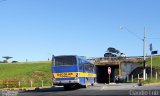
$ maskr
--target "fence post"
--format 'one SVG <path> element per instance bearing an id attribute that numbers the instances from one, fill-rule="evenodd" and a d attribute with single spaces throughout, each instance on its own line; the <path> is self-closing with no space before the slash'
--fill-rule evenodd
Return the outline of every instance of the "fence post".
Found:
<path id="1" fill-rule="evenodd" d="M 129 75 L 127 75 L 127 82 L 129 82 Z"/>
<path id="2" fill-rule="evenodd" d="M 42 81 L 42 88 L 43 86 L 43 79 Z"/>
<path id="3" fill-rule="evenodd" d="M 133 82 L 133 74 L 132 76 L 132 84 Z"/>
<path id="4" fill-rule="evenodd" d="M 20 89 L 21 85 L 21 82 L 20 81 L 18 83 Z"/>
<path id="5" fill-rule="evenodd" d="M 158 76 L 158 75 L 156 71 L 156 81 Z"/>
<path id="6" fill-rule="evenodd" d="M 147 79 L 147 72 L 146 74 L 146 81 Z"/>
<path id="7" fill-rule="evenodd" d="M 138 84 L 139 82 L 139 73 L 138 75 Z"/>
<path id="8" fill-rule="evenodd" d="M 8 82 L 7 80 L 7 89 L 9 87 Z"/>
<path id="9" fill-rule="evenodd" d="M 31 83 L 31 87 L 34 87 L 32 86 L 33 84 L 32 79 L 30 82 Z"/>

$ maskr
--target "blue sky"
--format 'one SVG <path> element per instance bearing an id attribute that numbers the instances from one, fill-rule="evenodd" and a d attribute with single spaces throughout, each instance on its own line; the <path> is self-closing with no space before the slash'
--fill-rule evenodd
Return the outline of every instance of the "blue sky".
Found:
<path id="1" fill-rule="evenodd" d="M 128 56 L 136 56 L 143 55 L 143 42 L 134 35 L 129 32 L 125 29 L 122 30 L 118 27 L 123 26 L 128 28 L 132 32 L 133 32 L 141 38 L 143 39 L 144 26 L 146 26 L 147 32 L 147 41 L 146 46 L 147 52 L 146 54 L 150 55 L 149 45 L 152 41 L 154 50 L 159 50 L 160 48 L 158 41 L 160 40 L 155 38 L 160 38 L 160 12 L 159 14 L 160 5 L 159 7 L 160 1 L 158 0 L 7 0 L 3 1 L 1 0 L 0 5 L 0 45 L 1 43 L 0 51 L 0 56 L 11 56 L 15 57 L 11 60 L 26 61 L 26 57 L 30 61 L 41 61 L 46 60 L 51 57 L 52 54 L 58 55 L 71 54 L 75 54 L 90 57 L 100 57 L 104 54 L 108 47 L 114 47 L 124 53 Z M 0 60 L 3 60 L 2 57 Z"/>

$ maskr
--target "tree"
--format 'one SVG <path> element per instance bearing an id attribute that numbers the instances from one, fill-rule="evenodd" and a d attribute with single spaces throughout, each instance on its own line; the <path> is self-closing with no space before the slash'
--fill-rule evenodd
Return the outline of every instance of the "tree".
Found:
<path id="1" fill-rule="evenodd" d="M 120 51 L 112 47 L 110 47 L 106 50 L 108 51 L 106 52 L 113 53 L 119 54 L 120 52 Z"/>
<path id="2" fill-rule="evenodd" d="M 7 59 L 3 61 L 8 62 L 9 58 L 10 59 L 14 57 L 6 56 L 1 57 Z"/>

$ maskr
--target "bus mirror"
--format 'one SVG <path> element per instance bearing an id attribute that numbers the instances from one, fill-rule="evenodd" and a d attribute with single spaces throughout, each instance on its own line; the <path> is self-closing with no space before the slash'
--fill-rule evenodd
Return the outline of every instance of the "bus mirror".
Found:
<path id="1" fill-rule="evenodd" d="M 56 65 L 55 64 L 55 57 L 56 56 L 52 55 L 52 66 Z"/>

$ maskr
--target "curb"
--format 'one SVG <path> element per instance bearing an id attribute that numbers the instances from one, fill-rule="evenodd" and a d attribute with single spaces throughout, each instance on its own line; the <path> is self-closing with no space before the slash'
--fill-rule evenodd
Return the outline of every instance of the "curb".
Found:
<path id="1" fill-rule="evenodd" d="M 6 88 L 0 89 L 1 90 L 9 90 L 22 91 L 35 90 L 45 88 L 51 88 L 53 86 L 46 86 L 42 87 L 29 87 L 17 88 Z"/>
<path id="2" fill-rule="evenodd" d="M 26 91 L 28 89 L 26 88 L 4 88 L 0 90 L 9 90 L 22 91 Z"/>
<path id="3" fill-rule="evenodd" d="M 148 86 L 155 85 L 160 85 L 160 82 L 156 83 L 152 83 L 144 84 L 144 86 Z"/>

